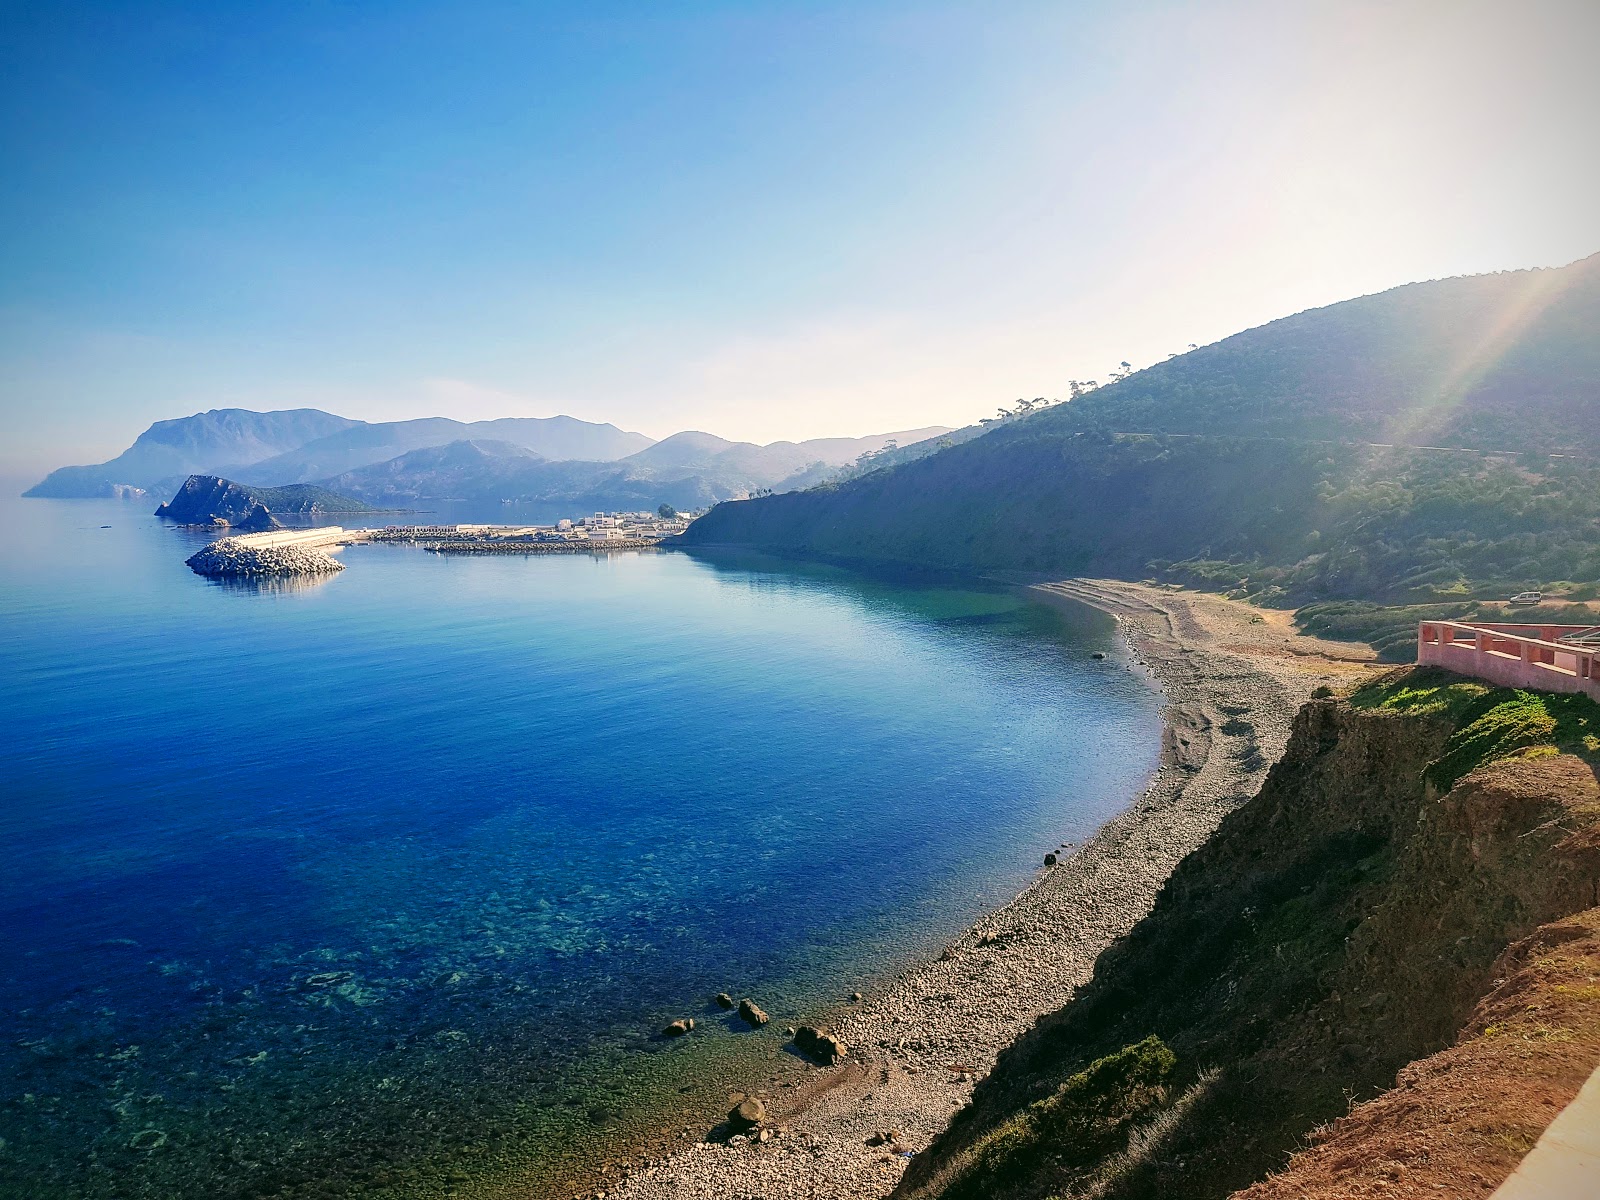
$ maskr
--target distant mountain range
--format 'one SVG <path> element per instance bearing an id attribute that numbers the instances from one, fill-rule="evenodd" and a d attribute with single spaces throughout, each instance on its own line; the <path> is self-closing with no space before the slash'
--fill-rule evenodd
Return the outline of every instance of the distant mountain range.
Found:
<path id="1" fill-rule="evenodd" d="M 1285 318 L 1169 360 L 1066 402 L 873 460 L 873 469 L 837 484 L 719 506 L 688 529 L 687 543 L 748 545 L 800 554 L 1059 576 L 1101 573 L 1135 578 L 1154 575 L 1270 599 L 1385 598 L 1416 600 L 1487 595 L 1565 580 L 1574 595 L 1600 590 L 1600 254 L 1559 269 L 1507 272 L 1409 285 Z"/>
<path id="2" fill-rule="evenodd" d="M 311 409 L 261 413 L 225 408 L 153 424 L 128 450 L 105 464 L 58 468 L 25 495 L 69 498 L 135 494 L 172 495 L 191 475 L 225 477 L 257 490 L 311 482 L 369 502 L 390 505 L 437 499 L 559 503 L 583 510 L 655 507 L 662 502 L 689 510 L 760 490 L 804 486 L 893 442 L 903 446 L 948 432 L 936 427 L 857 438 L 832 438 L 758 446 L 699 432 L 683 432 L 657 442 L 641 434 L 565 416 L 462 422 L 440 417 L 370 424 Z"/>

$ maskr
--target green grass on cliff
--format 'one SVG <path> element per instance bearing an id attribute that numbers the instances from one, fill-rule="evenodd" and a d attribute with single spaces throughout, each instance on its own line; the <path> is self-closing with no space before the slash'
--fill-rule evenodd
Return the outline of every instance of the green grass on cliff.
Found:
<path id="1" fill-rule="evenodd" d="M 1095 1061 L 1060 1084 L 1052 1094 L 1028 1106 L 1021 1114 L 999 1127 L 976 1151 L 973 1167 L 945 1193 L 945 1200 L 981 1200 L 994 1190 L 1027 1181 L 1047 1180 L 1046 1189 L 1071 1188 L 1089 1169 L 1125 1146 L 1136 1123 L 1167 1102 L 1166 1081 L 1177 1061 L 1174 1053 L 1154 1035 Z"/>
<path id="2" fill-rule="evenodd" d="M 1426 779 L 1442 793 L 1479 766 L 1510 757 L 1535 757 L 1566 752 L 1592 758 L 1600 754 L 1600 705 L 1586 696 L 1491 687 L 1437 668 L 1420 668 L 1395 676 L 1386 676 L 1353 692 L 1349 702 L 1358 709 L 1379 709 L 1416 716 L 1443 715 L 1456 725 L 1441 754 L 1426 770 Z"/>

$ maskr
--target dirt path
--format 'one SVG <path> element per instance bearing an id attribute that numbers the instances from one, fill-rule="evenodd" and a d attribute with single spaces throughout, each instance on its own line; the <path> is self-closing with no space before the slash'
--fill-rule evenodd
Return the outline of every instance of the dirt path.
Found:
<path id="1" fill-rule="evenodd" d="M 1207 838 L 1224 815 L 1257 790 L 1269 764 L 1282 752 L 1294 713 L 1318 684 L 1345 685 L 1369 670 L 1369 650 L 1297 635 L 1285 619 L 1223 598 L 1117 582 L 1080 580 L 1041 585 L 1041 594 L 1091 604 L 1117 617 L 1129 645 L 1129 669 L 1151 669 L 1167 697 L 1162 763 L 1144 794 L 1081 847 L 1069 849 L 1015 900 L 950 943 L 942 959 L 913 967 L 864 1001 L 832 1016 L 832 1027 L 851 1049 L 843 1065 L 812 1071 L 798 1088 L 782 1072 L 747 1085 L 770 1109 L 765 1138 L 707 1136 L 596 1194 L 633 1200 L 820 1200 L 886 1196 L 898 1181 L 908 1157 L 937 1135 L 1003 1049 L 1042 1014 L 1060 1007 L 1087 978 L 1100 951 L 1144 916 L 1176 862 Z"/>

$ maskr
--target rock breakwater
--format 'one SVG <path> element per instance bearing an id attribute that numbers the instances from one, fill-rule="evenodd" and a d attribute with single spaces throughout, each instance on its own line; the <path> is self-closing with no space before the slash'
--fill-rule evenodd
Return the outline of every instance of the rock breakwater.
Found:
<path id="1" fill-rule="evenodd" d="M 322 549 L 301 545 L 252 545 L 242 539 L 224 538 L 207 546 L 186 560 L 187 565 L 198 574 L 210 577 L 253 578 L 305 575 L 322 575 L 344 570 L 344 565 Z"/>

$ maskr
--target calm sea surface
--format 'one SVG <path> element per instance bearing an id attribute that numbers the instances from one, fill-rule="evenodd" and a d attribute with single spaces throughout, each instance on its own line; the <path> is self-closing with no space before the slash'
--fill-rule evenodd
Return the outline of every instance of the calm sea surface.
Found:
<path id="1" fill-rule="evenodd" d="M 0 1195 L 30 1197 L 181 1198 L 480 1195 L 594 1152 L 608 1135 L 705 1095 L 718 1068 L 777 1049 L 781 1032 L 744 1033 L 706 1008 L 715 991 L 758 997 L 780 1024 L 826 1007 L 920 955 L 1023 887 L 1046 849 L 1083 837 L 1127 802 L 1156 761 L 1158 696 L 1127 667 L 1108 621 L 1070 618 L 1006 589 L 668 552 L 592 557 L 446 557 L 395 546 L 349 547 L 341 575 L 291 590 L 225 586 L 195 577 L 182 562 L 207 536 L 161 525 L 144 504 L 0 500 L 0 821 L 7 867 L 0 880 Z M 679 1043 L 650 1038 L 665 1021 L 692 1014 L 700 1026 Z"/>

